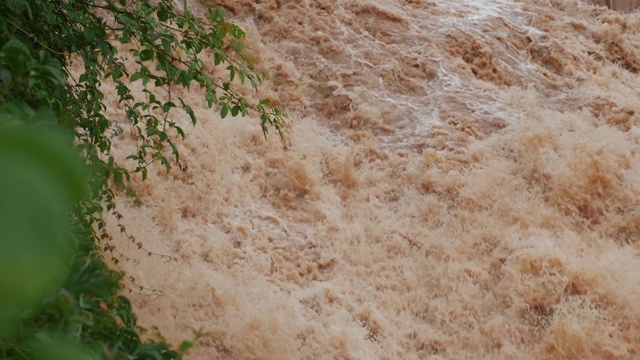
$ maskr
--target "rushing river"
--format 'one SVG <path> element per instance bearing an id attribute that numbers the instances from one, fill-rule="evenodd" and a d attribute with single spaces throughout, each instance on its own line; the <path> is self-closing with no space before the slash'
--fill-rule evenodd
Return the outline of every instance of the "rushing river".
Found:
<path id="1" fill-rule="evenodd" d="M 128 230 L 149 248 L 177 259 L 169 263 L 119 245 L 140 263 L 122 265 L 140 284 L 165 291 L 159 298 L 132 295 L 143 325 L 157 325 L 168 340 L 176 344 L 191 337 L 191 328 L 206 332 L 187 359 L 456 359 L 640 359 L 640 13 L 625 14 L 573 0 L 222 0 L 229 18 L 247 31 L 252 60 L 270 76 L 260 93 L 283 105 L 290 115 L 284 145 L 274 134 L 265 142 L 256 119 L 220 119 L 214 111 L 199 110 L 200 122 L 180 145 L 182 163 L 169 174 L 154 170 L 147 181 L 134 183 L 145 204 L 136 208 L 123 196 L 119 202 Z M 130 140 L 125 135 L 114 143 L 122 157 L 131 150 Z M 205 4 L 191 0 L 194 11 L 203 12 Z"/>

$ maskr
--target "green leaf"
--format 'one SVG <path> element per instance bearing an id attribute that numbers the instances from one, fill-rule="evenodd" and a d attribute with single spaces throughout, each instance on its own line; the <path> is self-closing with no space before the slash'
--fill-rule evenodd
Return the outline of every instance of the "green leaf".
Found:
<path id="1" fill-rule="evenodd" d="M 132 74 L 129 80 L 131 82 L 135 82 L 137 80 L 141 79 L 143 77 L 141 73 L 139 72 L 135 72 L 137 73 Z"/>
<path id="2" fill-rule="evenodd" d="M 191 107 L 183 104 L 184 109 L 190 118 L 193 125 L 195 125 L 197 121 L 196 117 Z"/>
<path id="3" fill-rule="evenodd" d="M 214 8 L 210 8 L 209 11 L 209 17 L 212 23 L 220 23 L 224 21 L 225 13 L 225 9 L 221 7 L 218 7 Z"/>
<path id="4" fill-rule="evenodd" d="M 153 59 L 154 55 L 154 51 L 152 49 L 146 48 L 148 49 L 143 50 L 139 53 L 139 57 L 142 62 L 147 61 Z"/>
<path id="5" fill-rule="evenodd" d="M 61 360 L 66 360 L 70 359 L 77 360 L 89 360 L 94 358 L 88 348 L 76 342 L 71 338 L 61 333 L 55 333 L 39 332 L 26 342 L 25 346 L 29 353 L 33 353 L 36 359 Z"/>
<path id="6" fill-rule="evenodd" d="M 135 22 L 134 21 L 129 15 L 129 14 L 120 13 L 120 15 L 118 18 L 118 19 L 123 25 L 128 26 Z M 124 0 L 121 0 L 122 5 L 124 6 Z"/>
<path id="7" fill-rule="evenodd" d="M 3 123 L 19 124 L 25 122 L 29 122 L 31 118 L 35 115 L 35 112 L 30 106 L 23 102 L 17 101 L 12 101 L 0 105 L 0 118 Z"/>
<path id="8" fill-rule="evenodd" d="M 71 146 L 71 139 L 58 129 L 53 130 L 32 126 L 10 126 L 0 124 L 0 169 L 7 169 L 0 178 L 0 239 L 0 280 L 0 337 L 4 337 L 5 325 L 22 310 L 39 303 L 55 289 L 55 285 L 60 286 L 68 269 L 68 261 L 74 250 L 75 244 L 67 229 L 67 212 L 71 210 L 71 205 L 85 194 L 86 179 L 81 160 Z"/>
<path id="9" fill-rule="evenodd" d="M 162 360 L 162 356 L 159 352 L 155 344 L 142 344 L 136 348 L 136 349 L 133 353 L 135 359 L 145 359 Z"/>
<path id="10" fill-rule="evenodd" d="M 47 80 L 56 85 L 64 85 L 66 82 L 63 74 L 61 70 L 52 66 L 48 66 L 36 65 L 31 68 L 31 72 L 34 76 L 43 80 Z"/>
<path id="11" fill-rule="evenodd" d="M 86 39 L 90 42 L 94 42 L 96 39 L 97 32 L 96 29 L 92 28 L 84 28 L 83 30 L 83 34 Z"/>
<path id="12" fill-rule="evenodd" d="M 170 101 L 166 102 L 165 102 L 162 107 L 163 112 L 168 112 L 171 108 L 175 108 L 176 106 L 176 104 Z"/>
<path id="13" fill-rule="evenodd" d="M 163 49 L 166 53 L 170 53 L 172 48 L 171 46 L 171 42 L 165 38 L 162 38 L 161 41 Z"/>
<path id="14" fill-rule="evenodd" d="M 205 98 L 207 102 L 208 107 L 211 108 L 213 105 L 218 103 L 218 99 L 216 98 L 215 93 L 209 93 L 205 95 Z"/>
<path id="15" fill-rule="evenodd" d="M 165 22 L 167 21 L 169 16 L 168 12 L 161 8 L 157 11 L 157 16 L 160 21 Z"/>
<path id="16" fill-rule="evenodd" d="M 0 80 L 5 86 L 9 86 L 12 82 L 13 78 L 12 74 L 10 70 L 4 68 L 0 68 Z"/>
<path id="17" fill-rule="evenodd" d="M 232 81 L 234 80 L 235 72 L 235 67 L 233 65 L 229 65 L 227 68 L 228 72 L 229 70 L 230 81 Z"/>
<path id="18" fill-rule="evenodd" d="M 184 138 L 186 137 L 184 132 L 182 128 L 178 126 L 174 126 L 174 127 L 182 139 L 186 139 Z M 178 155 L 177 151 L 176 154 L 177 155 Z"/>
<path id="19" fill-rule="evenodd" d="M 226 105 L 223 105 L 223 106 L 220 111 L 220 115 L 223 120 L 227 115 L 229 110 L 229 109 Z"/>
<path id="20" fill-rule="evenodd" d="M 12 39 L 5 44 L 0 51 L 0 61 L 3 61 L 9 65 L 14 74 L 14 77 L 18 77 L 24 75 L 28 70 L 34 60 L 31 55 L 27 46 L 19 40 Z"/>
<path id="21" fill-rule="evenodd" d="M 184 341 L 179 345 L 179 349 L 180 353 L 184 354 L 185 353 L 191 348 L 192 348 L 194 344 L 192 342 L 188 341 Z"/>
<path id="22" fill-rule="evenodd" d="M 31 11 L 29 3 L 25 0 L 6 0 L 6 4 L 12 12 L 13 12 L 18 15 L 22 14 L 25 10 L 29 10 L 29 14 L 31 18 Z"/>

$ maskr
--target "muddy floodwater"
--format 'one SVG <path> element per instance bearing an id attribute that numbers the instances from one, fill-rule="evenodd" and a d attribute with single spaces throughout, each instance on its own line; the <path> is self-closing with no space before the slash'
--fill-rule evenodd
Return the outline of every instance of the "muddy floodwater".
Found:
<path id="1" fill-rule="evenodd" d="M 174 345 L 191 338 L 193 328 L 205 333 L 186 359 L 310 359 L 515 359 L 640 359 L 640 13 L 632 11 L 639 2 L 601 1 L 601 7 L 574 0 L 221 0 L 229 19 L 246 30 L 251 59 L 268 77 L 259 94 L 286 108 L 289 117 L 284 144 L 274 133 L 265 142 L 257 118 L 220 119 L 216 111 L 207 110 L 197 91 L 185 95 L 193 100 L 199 122 L 179 144 L 180 162 L 168 175 L 160 168 L 150 171 L 147 181 L 133 180 L 144 204 L 137 208 L 123 194 L 117 202 L 128 231 L 152 251 L 174 257 L 170 262 L 138 251 L 121 238 L 119 248 L 140 263 L 122 261 L 122 267 L 143 287 L 162 290 L 163 297 L 130 294 L 143 326 L 156 325 Z M 126 130 L 113 144 L 122 160 L 135 146 Z M 192 11 L 203 14 L 207 6 L 198 0 L 189 0 Z M 204 59 L 214 72 L 213 59 Z"/>

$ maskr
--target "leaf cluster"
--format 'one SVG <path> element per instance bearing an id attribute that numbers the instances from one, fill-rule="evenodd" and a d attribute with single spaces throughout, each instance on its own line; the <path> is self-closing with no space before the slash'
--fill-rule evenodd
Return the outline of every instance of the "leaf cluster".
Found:
<path id="1" fill-rule="evenodd" d="M 184 130 L 170 115 L 177 110 L 186 113 L 194 126 L 197 121 L 193 109 L 184 98 L 176 94 L 175 87 L 188 90 L 194 86 L 201 88 L 208 106 L 219 108 L 221 117 L 246 115 L 255 110 L 265 135 L 272 126 L 282 137 L 283 114 L 279 107 L 270 107 L 268 98 L 252 104 L 234 88 L 234 80 L 248 84 L 256 90 L 263 79 L 249 61 L 242 40 L 246 34 L 239 27 L 225 21 L 223 8 L 210 8 L 207 19 L 198 19 L 187 9 L 181 12 L 169 1 L 82 1 L 10 0 L 0 7 L 8 17 L 0 19 L 0 39 L 5 45 L 6 65 L 0 73 L 0 101 L 35 99 L 56 102 L 50 105 L 76 133 L 88 162 L 95 162 L 88 153 L 97 151 L 107 165 L 107 175 L 120 185 L 130 177 L 130 172 L 140 172 L 144 178 L 151 163 L 160 162 L 169 170 L 172 159 L 179 160 L 174 138 L 185 136 Z M 104 81 L 112 81 L 117 92 L 116 102 L 137 134 L 138 150 L 129 157 L 138 165 L 133 169 L 126 169 L 109 159 L 111 144 L 110 136 L 121 129 L 124 124 L 106 116 L 105 96 L 100 87 Z M 205 55 L 214 59 L 214 65 L 227 71 L 226 79 L 213 77 L 201 58 Z M 53 89 L 33 88 L 34 84 L 58 85 L 65 82 L 57 62 L 62 64 L 69 82 L 64 92 L 52 93 Z M 68 66 L 71 58 L 80 60 L 84 70 L 76 79 Z M 126 62 L 114 44 L 123 44 L 134 61 Z M 32 59 L 28 49 L 37 49 L 36 59 Z M 143 89 L 131 89 L 138 82 Z M 27 82 L 23 84 L 25 74 L 29 74 Z"/>
<path id="2" fill-rule="evenodd" d="M 11 139 L 25 139 L 22 143 L 7 141 L 0 145 L 0 161 L 5 168 L 20 169 L 25 164 L 1 153 L 29 154 L 36 164 L 23 174 L 26 181 L 15 180 L 3 187 L 9 193 L 29 184 L 40 190 L 45 198 L 56 199 L 58 192 L 71 191 L 62 203 L 72 202 L 69 208 L 44 207 L 28 202 L 14 219 L 42 217 L 41 232 L 24 235 L 26 248 L 14 247 L 22 233 L 0 233 L 4 254 L 25 253 L 24 257 L 13 257 L 5 264 L 32 265 L 30 278 L 12 276 L 9 265 L 0 268 L 0 285 L 5 284 L 0 300 L 6 312 L 0 311 L 0 358 L 23 359 L 42 358 L 177 359 L 193 345 L 193 341 L 182 342 L 177 353 L 159 336 L 154 341 L 143 338 L 144 330 L 138 326 L 129 300 L 120 294 L 124 274 L 107 266 L 103 253 L 112 252 L 117 270 L 118 258 L 130 259 L 113 247 L 104 215 L 114 215 L 120 231 L 142 250 L 151 255 L 156 255 L 127 233 L 115 204 L 114 184 L 137 199 L 127 184 L 133 172 L 145 179 L 150 165 L 157 162 L 168 170 L 180 159 L 176 141 L 186 135 L 174 114 L 182 111 L 194 126 L 197 121 L 193 106 L 182 94 L 194 88 L 201 92 L 208 107 L 217 109 L 222 117 L 256 114 L 265 136 L 271 128 L 283 136 L 284 113 L 265 99 L 252 104 L 236 87 L 246 83 L 256 92 L 263 79 L 249 60 L 242 40 L 246 35 L 239 27 L 227 22 L 223 8 L 210 8 L 206 19 L 198 18 L 186 8 L 178 9 L 170 0 L 7 0 L 0 3 L 0 124 L 0 136 L 15 133 Z M 51 144 L 46 140 L 65 133 L 92 176 L 79 175 L 63 160 L 52 162 L 61 144 Z M 133 128 L 138 148 L 127 158 L 134 164 L 131 169 L 119 164 L 111 153 L 113 137 L 127 127 Z M 38 262 L 26 259 L 42 255 L 40 264 L 58 264 L 53 277 L 41 277 Z M 59 249 L 74 249 L 70 252 L 43 251 L 45 244 L 66 244 Z M 107 103 L 117 103 L 121 112 L 115 117 L 107 113 Z M 107 83 L 116 89 L 116 99 L 108 98 L 102 90 Z M 59 178 L 74 186 L 69 191 L 65 186 L 49 188 L 47 184 L 60 184 Z M 13 295 L 28 288 L 32 290 L 28 299 Z M 212 58 L 216 69 L 206 69 L 204 57 Z M 6 229 L 20 228 L 21 221 L 7 222 Z M 7 207 L 0 207 L 0 221 L 11 212 Z M 66 225 L 55 232 L 47 231 L 56 228 L 53 220 Z M 45 283 L 55 284 L 49 287 L 37 285 Z"/>

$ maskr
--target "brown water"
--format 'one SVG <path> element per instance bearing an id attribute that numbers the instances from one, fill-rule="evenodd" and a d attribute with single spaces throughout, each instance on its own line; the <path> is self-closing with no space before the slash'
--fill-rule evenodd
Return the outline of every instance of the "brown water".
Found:
<path id="1" fill-rule="evenodd" d="M 611 9 L 624 12 L 628 12 L 635 11 L 640 8 L 640 0 L 588 0 L 587 3 L 600 6 L 605 6 Z"/>
<path id="2" fill-rule="evenodd" d="M 183 163 L 167 176 L 161 169 L 136 186 L 146 205 L 137 209 L 124 198 L 119 201 L 128 228 L 147 248 L 176 257 L 169 263 L 133 250 L 127 251 L 142 263 L 123 265 L 139 284 L 164 290 L 165 297 L 132 296 L 143 325 L 157 325 L 171 343 L 190 338 L 192 328 L 207 332 L 188 359 L 638 359 L 640 350 L 640 13 L 624 14 L 567 0 L 476 0 L 454 1 L 400 0 L 224 0 L 230 18 L 247 30 L 256 63 L 272 76 L 261 91 L 287 108 L 291 117 L 284 146 L 274 135 L 265 143 L 255 119 L 222 120 L 212 111 L 199 110 L 201 122 L 180 145 Z M 125 135 L 115 143 L 123 157 L 132 147 Z M 202 11 L 205 6 L 192 0 L 193 10 Z"/>

